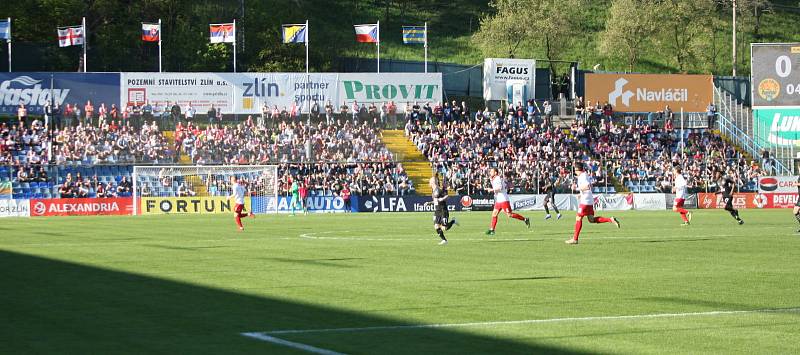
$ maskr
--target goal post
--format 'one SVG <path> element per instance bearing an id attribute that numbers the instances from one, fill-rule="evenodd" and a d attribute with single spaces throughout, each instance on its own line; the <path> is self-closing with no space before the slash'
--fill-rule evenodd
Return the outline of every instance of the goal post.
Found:
<path id="1" fill-rule="evenodd" d="M 149 214 L 159 214 L 224 213 L 233 211 L 234 201 L 227 198 L 231 193 L 231 177 L 235 177 L 243 183 L 248 192 L 245 202 L 245 210 L 257 213 L 278 213 L 278 173 L 276 165 L 236 165 L 234 166 L 135 166 L 132 173 L 134 215 Z"/>

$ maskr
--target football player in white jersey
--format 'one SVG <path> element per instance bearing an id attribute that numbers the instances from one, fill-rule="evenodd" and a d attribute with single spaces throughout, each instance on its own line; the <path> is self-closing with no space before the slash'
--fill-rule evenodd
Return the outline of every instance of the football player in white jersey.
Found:
<path id="1" fill-rule="evenodd" d="M 230 176 L 231 190 L 231 194 L 227 198 L 229 201 L 232 197 L 235 203 L 234 212 L 235 221 L 238 227 L 239 231 L 243 231 L 243 226 L 241 220 L 242 217 L 256 217 L 252 212 L 248 213 L 243 213 L 244 206 L 245 202 L 245 198 L 247 191 L 245 187 L 235 176 Z"/>
<path id="2" fill-rule="evenodd" d="M 579 208 L 576 216 L 576 220 L 573 238 L 566 241 L 567 244 L 577 244 L 582 227 L 582 223 L 583 217 L 587 217 L 587 220 L 591 223 L 614 223 L 619 229 L 620 225 L 619 222 L 615 217 L 605 218 L 607 217 L 594 216 L 594 198 L 592 192 L 592 186 L 589 175 L 585 170 L 584 164 L 580 162 L 575 162 L 574 167 L 577 178 L 577 182 L 572 188 L 579 190 Z"/>
<path id="3" fill-rule="evenodd" d="M 491 187 L 486 189 L 494 194 L 494 205 L 490 227 L 490 229 L 485 233 L 490 236 L 495 234 L 495 229 L 498 219 L 498 215 L 500 211 L 505 212 L 508 217 L 520 220 L 524 222 L 529 229 L 530 227 L 530 220 L 512 211 L 509 198 L 507 192 L 507 186 L 505 181 L 499 173 L 498 168 L 490 168 L 490 173 Z"/>
<path id="4" fill-rule="evenodd" d="M 679 167 L 674 167 L 673 172 L 674 182 L 672 191 L 675 195 L 675 197 L 672 211 L 679 212 L 683 221 L 683 226 L 689 226 L 692 216 L 690 212 L 683 208 L 686 197 L 687 197 L 688 183 L 682 174 L 682 169 Z"/>

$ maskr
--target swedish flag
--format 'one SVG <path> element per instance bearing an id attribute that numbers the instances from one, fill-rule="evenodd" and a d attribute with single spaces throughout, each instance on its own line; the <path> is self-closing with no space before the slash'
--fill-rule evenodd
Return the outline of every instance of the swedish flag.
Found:
<path id="1" fill-rule="evenodd" d="M 283 37 L 283 43 L 307 43 L 306 25 L 283 25 L 282 29 Z"/>
<path id="2" fill-rule="evenodd" d="M 426 28 L 423 26 L 402 26 L 402 36 L 404 44 L 422 44 L 426 43 Z"/>

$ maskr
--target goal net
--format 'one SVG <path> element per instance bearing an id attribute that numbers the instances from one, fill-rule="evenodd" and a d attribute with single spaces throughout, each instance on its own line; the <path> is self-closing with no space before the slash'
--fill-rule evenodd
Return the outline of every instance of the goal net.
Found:
<path id="1" fill-rule="evenodd" d="M 235 206 L 233 199 L 228 199 L 232 189 L 231 177 L 235 177 L 246 187 L 245 210 L 257 213 L 277 213 L 277 192 L 278 188 L 277 165 L 243 165 L 241 166 L 135 166 L 133 170 L 134 214 L 179 214 L 202 213 L 232 213 Z"/>

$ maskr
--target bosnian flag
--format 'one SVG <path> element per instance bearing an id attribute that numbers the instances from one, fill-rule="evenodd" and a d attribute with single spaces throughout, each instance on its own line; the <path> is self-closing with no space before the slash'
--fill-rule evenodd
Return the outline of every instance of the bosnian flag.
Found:
<path id="1" fill-rule="evenodd" d="M 355 29 L 356 37 L 357 42 L 370 43 L 375 43 L 379 42 L 378 25 L 376 24 L 368 24 L 364 25 L 354 25 Z"/>
<path id="2" fill-rule="evenodd" d="M 233 23 L 227 23 L 225 24 L 210 24 L 210 43 L 235 43 L 235 28 Z"/>
<path id="3" fill-rule="evenodd" d="M 156 24 L 142 23 L 142 40 L 150 42 L 158 42 L 160 39 L 160 25 Z"/>
<path id="4" fill-rule="evenodd" d="M 84 31 L 82 26 L 76 26 L 74 27 L 70 27 L 58 28 L 59 47 L 64 47 L 76 45 L 84 45 Z"/>

